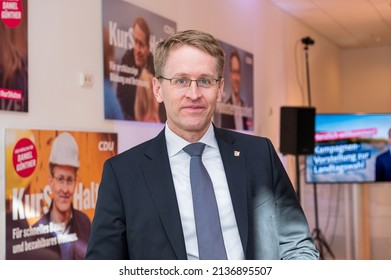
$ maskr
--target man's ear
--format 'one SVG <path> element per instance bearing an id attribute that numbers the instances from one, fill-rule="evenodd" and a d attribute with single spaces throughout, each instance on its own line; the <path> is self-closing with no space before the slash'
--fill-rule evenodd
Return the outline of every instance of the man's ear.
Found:
<path id="1" fill-rule="evenodd" d="M 155 97 L 158 103 L 162 103 L 163 101 L 162 92 L 162 88 L 159 80 L 155 77 L 154 77 L 152 81 L 153 91 Z"/>

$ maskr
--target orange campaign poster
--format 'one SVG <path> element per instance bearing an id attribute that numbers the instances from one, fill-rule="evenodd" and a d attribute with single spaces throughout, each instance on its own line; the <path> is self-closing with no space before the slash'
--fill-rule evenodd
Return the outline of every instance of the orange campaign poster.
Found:
<path id="1" fill-rule="evenodd" d="M 104 161 L 117 154 L 117 133 L 46 130 L 18 129 L 6 129 L 5 137 L 6 181 L 5 191 L 6 209 L 6 259 L 84 259 L 98 192 Z"/>

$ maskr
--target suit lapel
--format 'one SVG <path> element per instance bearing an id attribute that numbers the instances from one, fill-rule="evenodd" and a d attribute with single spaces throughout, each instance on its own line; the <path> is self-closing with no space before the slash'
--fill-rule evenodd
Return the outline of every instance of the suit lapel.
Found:
<path id="1" fill-rule="evenodd" d="M 141 167 L 143 171 L 147 185 L 152 197 L 164 228 L 175 252 L 179 260 L 180 259 L 187 259 L 184 239 L 177 200 L 168 157 L 165 138 L 163 130 L 151 143 L 145 154 L 150 160 Z"/>
<path id="2" fill-rule="evenodd" d="M 244 150 L 242 152 L 240 147 L 235 143 L 235 139 L 216 128 L 215 129 L 215 134 L 219 147 L 225 171 L 229 188 L 235 214 L 237 224 L 245 255 L 246 253 L 248 238 L 248 210 L 246 176 L 246 164 Z"/>

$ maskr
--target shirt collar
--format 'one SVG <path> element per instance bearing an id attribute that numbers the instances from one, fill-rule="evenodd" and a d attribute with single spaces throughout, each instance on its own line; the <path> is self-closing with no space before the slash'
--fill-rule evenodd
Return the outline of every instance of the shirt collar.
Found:
<path id="1" fill-rule="evenodd" d="M 189 144 L 191 143 L 177 135 L 168 127 L 167 123 L 166 122 L 165 129 L 165 134 L 167 146 L 167 149 L 169 157 L 171 157 L 175 155 L 180 152 L 183 148 Z M 208 129 L 201 139 L 197 142 L 201 142 L 204 143 L 208 146 L 213 148 L 217 148 L 218 146 L 215 136 L 215 135 L 212 123 L 210 123 L 210 125 Z"/>

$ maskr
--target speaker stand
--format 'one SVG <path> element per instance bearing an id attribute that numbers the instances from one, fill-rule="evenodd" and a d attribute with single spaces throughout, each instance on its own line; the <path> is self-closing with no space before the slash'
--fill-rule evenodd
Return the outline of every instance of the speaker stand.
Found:
<path id="1" fill-rule="evenodd" d="M 296 191 L 298 200 L 301 205 L 301 196 L 300 194 L 301 190 L 300 184 L 301 184 L 300 180 L 300 176 L 299 159 L 299 155 L 297 154 L 296 153 L 295 158 L 296 180 Z"/>
<path id="2" fill-rule="evenodd" d="M 335 257 L 330 247 L 327 243 L 319 227 L 318 214 L 317 188 L 317 184 L 315 182 L 313 185 L 314 204 L 315 212 L 315 228 L 312 233 L 315 244 L 318 250 L 320 255 L 320 259 L 324 259 L 324 251 L 323 246 L 334 260 Z M 310 78 L 309 63 L 309 59 L 308 55 L 309 45 L 312 45 L 316 42 L 312 38 L 308 37 L 304 37 L 306 38 L 302 38 L 302 42 L 304 45 L 305 56 L 306 68 L 307 87 L 308 99 L 308 103 L 311 107 L 311 95 Z"/>
<path id="3" fill-rule="evenodd" d="M 319 227 L 318 207 L 317 196 L 317 185 L 315 182 L 313 185 L 314 189 L 313 190 L 314 194 L 314 198 L 315 218 L 315 228 L 312 233 L 314 240 L 316 246 L 318 250 L 320 255 L 320 259 L 323 260 L 325 259 L 324 251 L 324 247 L 325 248 L 328 254 L 335 260 L 335 256 L 332 251 L 330 247 L 326 241 Z"/>

